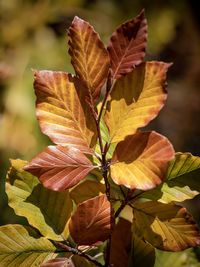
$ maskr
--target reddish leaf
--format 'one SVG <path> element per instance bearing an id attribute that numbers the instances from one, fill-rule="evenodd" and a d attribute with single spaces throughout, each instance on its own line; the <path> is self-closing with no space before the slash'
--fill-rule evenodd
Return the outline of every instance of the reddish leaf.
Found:
<path id="1" fill-rule="evenodd" d="M 67 146 L 68 147 L 56 146 L 49 146 L 41 153 L 34 158 L 29 164 L 24 167 L 24 170 L 28 171 L 39 178 L 42 184 L 47 188 L 57 191 L 62 191 L 75 185 L 85 177 L 94 167 L 91 163 L 89 159 L 80 151 L 78 149 Z"/>
<path id="2" fill-rule="evenodd" d="M 129 252 L 131 251 L 131 240 L 132 236 L 131 227 L 132 224 L 128 221 L 122 218 L 119 218 L 119 221 L 117 225 L 116 225 L 112 234 L 112 245 L 111 249 L 110 262 L 113 266 L 118 267 L 127 267 L 128 265 Z"/>
<path id="3" fill-rule="evenodd" d="M 40 267 L 74 267 L 74 265 L 72 261 L 71 260 L 71 259 L 66 258 L 62 257 L 64 258 L 56 258 L 48 261 L 42 264 Z"/>
<path id="4" fill-rule="evenodd" d="M 125 186 L 132 189 L 138 188 L 136 189 L 147 190 L 153 188 L 157 185 L 161 183 L 165 176 L 166 169 L 169 161 L 174 157 L 174 150 L 171 144 L 168 139 L 161 135 L 155 132 L 144 132 L 129 136 L 123 141 L 118 144 L 114 153 L 111 166 L 111 177 L 117 184 Z"/>
<path id="5" fill-rule="evenodd" d="M 100 39 L 99 35 L 95 32 L 92 26 L 87 22 L 83 20 L 76 16 L 72 22 L 71 26 L 69 29 L 69 54 L 71 55 L 72 63 L 76 72 L 77 76 L 85 83 L 94 101 L 96 101 L 100 94 L 102 85 L 104 84 L 108 74 L 109 66 L 109 57 L 107 52 L 103 44 Z"/>
<path id="6" fill-rule="evenodd" d="M 111 61 L 112 74 L 114 79 L 117 79 L 123 75 L 131 72 L 133 68 L 137 65 L 141 63 L 145 55 L 145 51 L 147 39 L 147 23 L 143 10 L 137 17 L 123 24 L 112 34 L 108 49 Z"/>
<path id="7" fill-rule="evenodd" d="M 37 110 L 36 112 L 42 132 L 48 136 L 55 144 L 64 145 L 72 145 L 83 151 L 87 151 L 89 147 L 94 146 L 96 142 L 96 126 L 90 110 L 85 101 L 87 94 L 86 90 L 79 81 L 68 74 L 64 72 L 42 71 L 36 71 L 35 76 L 34 86 L 37 99 Z"/>
<path id="8" fill-rule="evenodd" d="M 111 227 L 111 207 L 110 203 L 107 198 L 105 194 L 85 201 L 78 206 L 77 209 L 71 219 L 69 226 L 70 233 L 75 242 L 79 245 L 91 245 L 96 243 L 100 241 L 105 241 L 108 237 L 110 233 Z"/>

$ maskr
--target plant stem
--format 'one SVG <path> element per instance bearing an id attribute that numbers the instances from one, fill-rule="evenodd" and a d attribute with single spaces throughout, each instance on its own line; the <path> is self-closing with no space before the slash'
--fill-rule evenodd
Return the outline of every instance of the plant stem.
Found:
<path id="1" fill-rule="evenodd" d="M 75 248 L 73 248 L 67 245 L 60 242 L 54 242 L 58 247 L 62 249 L 62 253 L 63 252 L 69 252 L 75 255 L 78 255 L 88 260 L 93 263 L 97 266 L 99 267 L 103 267 L 103 265 L 97 261 L 91 256 L 83 252 L 82 251 Z M 60 250 L 56 250 L 60 252 L 61 252 Z"/>

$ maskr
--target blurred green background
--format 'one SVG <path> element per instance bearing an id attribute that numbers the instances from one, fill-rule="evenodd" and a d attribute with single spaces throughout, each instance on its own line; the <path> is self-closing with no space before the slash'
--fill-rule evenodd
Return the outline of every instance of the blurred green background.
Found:
<path id="1" fill-rule="evenodd" d="M 63 70 L 69 72 L 73 71 L 67 51 L 67 44 L 66 31 L 75 14 L 90 22 L 99 33 L 103 41 L 107 44 L 111 33 L 121 23 L 137 15 L 145 7 L 149 28 L 148 46 L 146 60 L 161 60 L 174 63 L 169 72 L 168 87 L 169 97 L 166 105 L 158 117 L 148 128 L 154 129 L 167 136 L 174 145 L 176 151 L 188 151 L 200 156 L 200 127 L 199 123 L 200 113 L 200 17 L 198 6 L 198 1 L 181 0 L 177 1 L 135 0 L 40 0 L 0 0 L 0 224 L 11 223 L 16 220 L 13 212 L 7 206 L 4 184 L 6 172 L 9 167 L 9 158 L 19 158 L 28 160 L 44 148 L 49 141 L 40 131 L 35 116 L 35 98 L 32 85 L 33 81 L 32 69 L 40 69 Z"/>

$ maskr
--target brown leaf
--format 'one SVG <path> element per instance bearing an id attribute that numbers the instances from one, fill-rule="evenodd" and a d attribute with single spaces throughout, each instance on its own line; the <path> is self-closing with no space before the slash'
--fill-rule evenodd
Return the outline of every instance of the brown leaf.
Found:
<path id="1" fill-rule="evenodd" d="M 73 65 L 77 75 L 86 85 L 91 95 L 93 100 L 96 101 L 100 95 L 101 89 L 106 80 L 108 74 L 109 66 L 109 58 L 108 53 L 100 39 L 99 35 L 95 32 L 93 27 L 87 22 L 76 16 L 75 17 L 69 29 L 69 53 L 71 57 L 72 66 Z"/>
<path id="2" fill-rule="evenodd" d="M 186 209 L 176 205 L 173 203 L 166 204 L 155 201 L 150 201 L 142 203 L 138 203 L 134 205 L 134 223 L 133 227 L 138 230 L 143 238 L 155 247 L 162 250 L 171 251 L 180 251 L 190 247 L 194 247 L 200 245 L 200 233 L 198 228 L 191 215 L 187 211 Z"/>
<path id="3" fill-rule="evenodd" d="M 109 236 L 111 228 L 111 212 L 112 212 L 110 203 L 107 199 L 106 194 L 100 196 L 87 200 L 82 203 L 78 205 L 77 209 L 71 218 L 69 226 L 70 233 L 75 242 L 79 245 L 91 245 L 96 243 L 100 241 L 105 241 Z"/>
<path id="4" fill-rule="evenodd" d="M 108 51 L 110 56 L 111 62 L 112 75 L 114 79 L 117 79 L 123 75 L 131 72 L 134 67 L 142 62 L 145 55 L 145 51 L 147 40 L 147 23 L 144 12 L 143 10 L 137 17 L 122 24 L 112 35 L 108 47 Z"/>
<path id="5" fill-rule="evenodd" d="M 164 178 L 168 163 L 174 156 L 174 150 L 171 144 L 168 139 L 161 135 L 155 132 L 144 132 L 129 136 L 123 141 L 118 144 L 114 153 L 111 166 L 111 176 L 115 183 L 119 185 L 123 185 L 129 188 L 133 189 L 138 188 L 136 189 L 147 190 L 153 188 L 157 185 L 161 183 Z"/>
<path id="6" fill-rule="evenodd" d="M 79 150 L 75 148 L 67 146 L 68 147 L 56 146 L 49 146 L 42 152 L 34 158 L 32 160 L 29 164 L 24 167 L 24 170 L 28 171 L 39 178 L 42 184 L 47 188 L 57 191 L 62 191 L 75 185 L 85 177 L 94 167 L 88 158 Z"/>
<path id="7" fill-rule="evenodd" d="M 74 267 L 74 265 L 71 259 L 66 258 L 62 257 L 64 258 L 56 258 L 48 261 L 42 264 L 40 267 Z"/>
<path id="8" fill-rule="evenodd" d="M 129 254 L 131 250 L 131 242 L 132 236 L 131 227 L 131 223 L 123 218 L 119 218 L 119 221 L 115 227 L 113 232 L 112 235 L 112 244 L 111 248 L 110 263 L 114 265 L 112 266 L 119 267 L 127 267 L 128 265 Z"/>
<path id="9" fill-rule="evenodd" d="M 86 90 L 80 82 L 65 72 L 43 71 L 36 71 L 34 84 L 35 92 L 37 98 L 36 105 L 37 103 L 36 113 L 42 132 L 48 136 L 55 144 L 64 145 L 70 145 L 84 151 L 88 151 L 88 148 L 94 146 L 96 142 L 96 126 L 90 110 L 85 101 L 87 94 Z"/>
<path id="10" fill-rule="evenodd" d="M 110 142 L 113 143 L 121 141 L 127 136 L 135 133 L 138 128 L 146 126 L 150 121 L 156 117 L 163 106 L 167 96 L 165 88 L 166 86 L 166 73 L 170 65 L 166 63 L 153 61 L 144 63 L 134 69 L 132 72 L 116 81 L 106 108 L 105 120 L 110 132 Z"/>

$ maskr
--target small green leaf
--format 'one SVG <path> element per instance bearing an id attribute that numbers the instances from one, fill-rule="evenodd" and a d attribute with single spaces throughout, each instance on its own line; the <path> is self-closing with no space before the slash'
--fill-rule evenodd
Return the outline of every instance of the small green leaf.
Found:
<path id="1" fill-rule="evenodd" d="M 6 191 L 8 198 L 8 202 L 9 206 L 13 208 L 16 214 L 22 216 L 26 217 L 29 223 L 40 231 L 42 235 L 48 238 L 55 240 L 62 240 L 68 237 L 69 232 L 68 229 L 68 221 L 70 217 L 72 210 L 72 202 L 69 196 L 69 191 L 61 192 L 55 192 L 45 188 L 39 183 L 37 178 L 29 173 L 23 170 L 23 167 L 27 162 L 19 160 L 12 160 L 11 162 L 12 166 L 9 171 L 7 176 Z"/>
<path id="2" fill-rule="evenodd" d="M 146 192 L 142 196 L 142 197 L 154 200 L 158 200 L 164 203 L 169 203 L 173 201 L 181 202 L 187 199 L 191 199 L 200 193 L 200 185 L 199 181 L 200 173 L 200 157 L 194 156 L 189 153 L 176 153 L 175 159 L 170 162 L 167 173 L 165 182 L 161 185 L 154 189 Z"/>
<path id="3" fill-rule="evenodd" d="M 31 267 L 40 266 L 40 264 L 52 258 L 57 257 L 54 253 L 56 249 L 52 243 L 47 239 L 42 237 L 38 237 L 35 231 L 29 227 L 25 227 L 20 225 L 8 225 L 0 227 L 0 267 Z"/>

